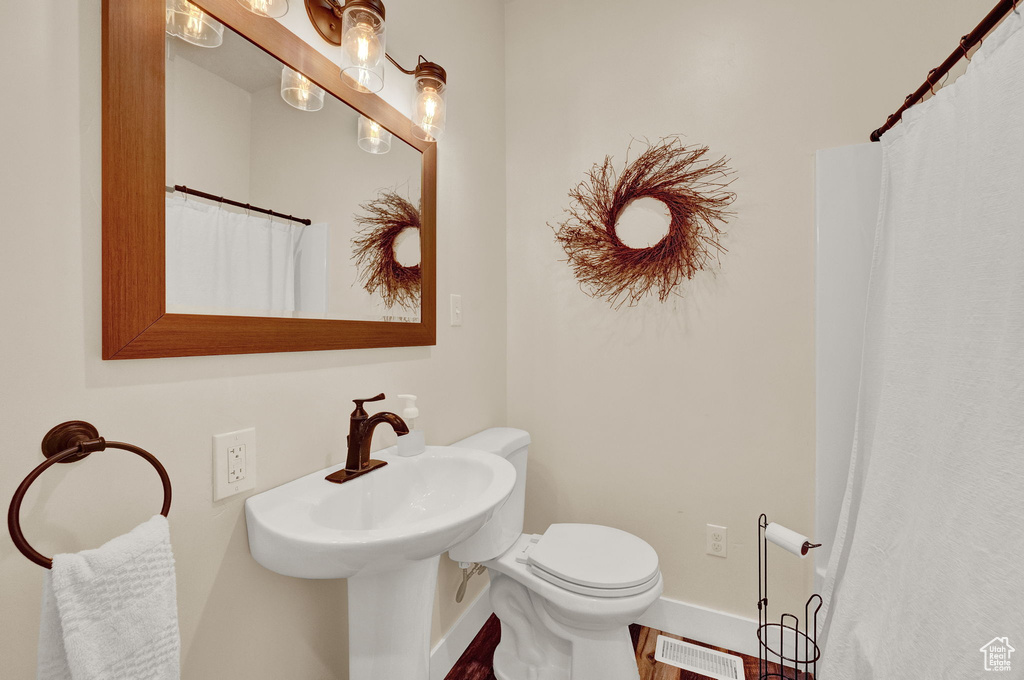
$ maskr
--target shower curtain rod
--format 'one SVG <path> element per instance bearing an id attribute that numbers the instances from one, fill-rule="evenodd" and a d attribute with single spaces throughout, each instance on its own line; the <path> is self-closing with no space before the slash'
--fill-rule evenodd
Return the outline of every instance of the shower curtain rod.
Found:
<path id="1" fill-rule="evenodd" d="M 980 44 L 988 33 L 1006 16 L 1011 12 L 1017 12 L 1017 6 L 1021 0 L 1000 0 L 984 19 L 968 34 L 962 37 L 958 46 L 946 59 L 940 66 L 929 71 L 926 81 L 914 92 L 906 97 L 903 105 L 894 113 L 888 117 L 885 124 L 870 134 L 870 141 L 877 142 L 883 134 L 900 121 L 903 112 L 921 100 L 930 91 L 934 94 L 934 87 L 960 59 L 964 58 L 974 46 Z"/>
<path id="2" fill-rule="evenodd" d="M 221 196 L 217 196 L 204 192 L 189 188 L 183 185 L 176 185 L 172 186 L 164 186 L 168 193 L 178 192 L 242 208 L 251 211 L 293 221 L 308 226 L 312 224 L 310 219 L 297 218 L 291 215 L 287 215 L 270 210 L 231 200 Z"/>

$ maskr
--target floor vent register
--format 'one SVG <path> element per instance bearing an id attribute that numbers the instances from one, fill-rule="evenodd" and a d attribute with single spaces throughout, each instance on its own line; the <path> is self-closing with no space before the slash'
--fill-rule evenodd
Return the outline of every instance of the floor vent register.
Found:
<path id="1" fill-rule="evenodd" d="M 719 680 L 745 680 L 742 659 L 737 656 L 720 652 L 664 636 L 658 635 L 654 660 Z"/>

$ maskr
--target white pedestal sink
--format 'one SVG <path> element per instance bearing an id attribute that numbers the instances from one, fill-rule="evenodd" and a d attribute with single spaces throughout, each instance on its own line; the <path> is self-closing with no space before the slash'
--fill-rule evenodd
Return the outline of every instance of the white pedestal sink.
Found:
<path id="1" fill-rule="evenodd" d="M 398 457 L 391 448 L 373 454 L 388 465 L 341 485 L 329 482 L 323 477 L 345 466 L 336 465 L 248 498 L 245 505 L 250 551 L 257 563 L 285 576 L 316 579 L 348 578 L 350 680 L 428 680 L 430 629 L 439 555 L 476 532 L 510 494 L 515 480 L 515 470 L 507 460 L 486 452 L 450 447 L 428 447 L 424 453 L 410 458 Z"/>

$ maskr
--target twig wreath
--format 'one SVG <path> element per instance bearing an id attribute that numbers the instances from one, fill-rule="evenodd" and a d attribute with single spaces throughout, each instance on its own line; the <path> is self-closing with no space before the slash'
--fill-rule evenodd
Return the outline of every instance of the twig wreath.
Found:
<path id="1" fill-rule="evenodd" d="M 682 281 L 709 267 L 711 260 L 726 249 L 718 242 L 721 232 L 716 222 L 726 222 L 733 213 L 726 208 L 735 200 L 735 194 L 727 190 L 733 178 L 725 157 L 713 162 L 707 162 L 708 147 L 698 145 L 686 146 L 674 135 L 651 145 L 632 162 L 627 161 L 621 175 L 617 177 L 610 155 L 590 170 L 587 178 L 568 193 L 573 205 L 564 211 L 569 215 L 553 229 L 583 290 L 593 297 L 606 300 L 616 309 L 623 305 L 634 306 L 645 296 L 656 290 L 659 301 L 664 302 Z M 645 196 L 657 200 L 667 207 L 671 219 L 667 234 L 657 243 L 647 248 L 632 248 L 622 242 L 616 232 L 617 220 L 630 203 Z"/>
<path id="2" fill-rule="evenodd" d="M 355 216 L 355 222 L 363 227 L 353 239 L 354 252 L 353 256 L 360 271 L 360 279 L 365 290 L 371 294 L 379 293 L 387 307 L 399 306 L 411 310 L 418 309 L 421 286 L 421 276 L 420 265 L 404 266 L 397 261 L 395 255 L 395 241 L 403 231 L 410 228 L 419 230 L 421 226 L 419 209 L 393 191 L 388 190 L 380 193 L 377 198 L 360 206 L 367 214 Z"/>

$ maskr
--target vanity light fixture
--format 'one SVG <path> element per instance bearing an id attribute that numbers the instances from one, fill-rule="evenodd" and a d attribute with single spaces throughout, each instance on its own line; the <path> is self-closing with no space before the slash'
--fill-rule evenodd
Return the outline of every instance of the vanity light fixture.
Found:
<path id="1" fill-rule="evenodd" d="M 323 107 L 325 91 L 313 83 L 304 75 L 286 66 L 282 66 L 281 95 L 283 100 L 294 108 L 304 111 L 318 111 Z"/>
<path id="2" fill-rule="evenodd" d="M 237 0 L 241 5 L 249 11 L 259 16 L 273 18 L 278 18 L 284 16 L 289 9 L 288 0 Z"/>
<path id="3" fill-rule="evenodd" d="M 222 45 L 224 28 L 222 24 L 205 13 L 198 7 L 187 0 L 166 0 L 166 11 L 165 30 L 167 34 L 181 39 L 199 47 L 214 48 Z"/>
<path id="4" fill-rule="evenodd" d="M 436 141 L 444 132 L 446 120 L 446 99 L 445 95 L 446 71 L 436 63 L 426 61 L 422 56 L 413 74 L 415 79 L 417 92 L 412 119 L 412 131 L 415 136 L 426 141 Z"/>
<path id="5" fill-rule="evenodd" d="M 319 34 L 328 42 L 342 48 L 341 70 L 347 84 L 362 92 L 376 92 L 383 88 L 384 60 L 388 60 L 399 70 L 415 78 L 416 96 L 412 114 L 412 132 L 418 138 L 427 141 L 437 141 L 444 132 L 446 117 L 446 72 L 440 65 L 426 60 L 421 54 L 415 69 L 405 69 L 385 51 L 385 9 L 382 0 L 305 0 L 307 14 Z"/>
<path id="6" fill-rule="evenodd" d="M 358 121 L 358 144 L 361 149 L 372 154 L 385 154 L 390 150 L 392 139 L 392 134 L 375 121 L 366 117 L 361 115 Z"/>
<path id="7" fill-rule="evenodd" d="M 386 47 L 385 14 L 384 4 L 379 0 L 347 0 L 342 8 L 341 45 L 341 74 L 350 78 L 345 82 L 361 92 L 378 92 L 383 88 Z"/>

